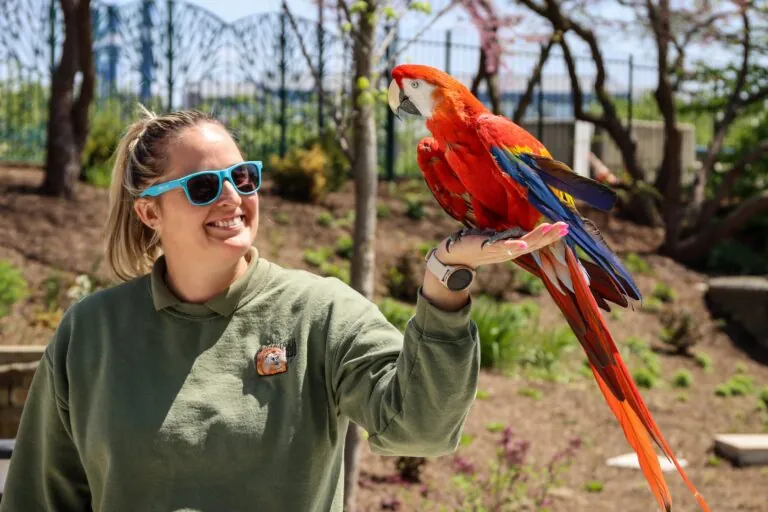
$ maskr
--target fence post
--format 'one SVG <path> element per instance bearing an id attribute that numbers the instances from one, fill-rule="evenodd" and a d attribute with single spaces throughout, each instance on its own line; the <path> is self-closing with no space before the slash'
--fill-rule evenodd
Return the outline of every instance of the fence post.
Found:
<path id="1" fill-rule="evenodd" d="M 324 44 L 325 35 L 324 26 L 324 9 L 323 3 L 321 0 L 318 4 L 318 18 L 317 33 L 318 55 L 318 81 L 317 85 L 318 102 L 317 106 L 318 118 L 318 133 L 322 136 L 325 124 L 324 121 L 324 89 L 323 85 L 324 73 L 325 45 Z"/>
<path id="2" fill-rule="evenodd" d="M 168 18 L 167 23 L 167 75 L 167 85 L 168 89 L 167 104 L 167 109 L 169 112 L 173 110 L 173 90 L 174 86 L 173 69 L 173 48 L 174 26 L 173 20 L 174 8 L 174 0 L 167 0 L 167 14 Z"/>
<path id="3" fill-rule="evenodd" d="M 53 76 L 55 69 L 56 34 L 56 0 L 50 0 L 49 9 L 49 36 L 50 64 L 50 71 L 51 77 Z"/>
<path id="4" fill-rule="evenodd" d="M 630 54 L 628 64 L 629 64 L 628 95 L 628 128 L 630 135 L 630 139 L 632 136 L 633 110 L 633 56 L 634 55 Z"/>
<path id="5" fill-rule="evenodd" d="M 395 175 L 395 155 L 396 149 L 395 118 L 394 114 L 390 108 L 386 108 L 387 115 L 386 122 L 385 160 L 386 181 L 394 181 Z M 395 36 L 386 50 L 386 60 L 388 63 L 396 51 L 397 41 L 398 43 L 397 25 L 394 26 Z M 387 80 L 391 74 L 391 66 L 388 66 L 386 72 Z"/>
<path id="6" fill-rule="evenodd" d="M 287 150 L 287 120 L 286 116 L 287 104 L 286 75 L 287 66 L 286 57 L 286 19 L 285 4 L 283 4 L 283 9 L 280 14 L 280 34 L 279 38 L 280 50 L 279 70 L 280 74 L 280 90 L 279 94 L 280 102 L 280 139 L 279 154 L 283 158 Z"/>
<path id="7" fill-rule="evenodd" d="M 451 72 L 451 59 L 452 37 L 452 29 L 448 29 L 446 32 L 445 55 L 445 72 L 450 75 Z"/>
<path id="8" fill-rule="evenodd" d="M 140 37 L 141 57 L 140 72 L 141 76 L 140 93 L 140 98 L 143 103 L 147 103 L 151 96 L 151 88 L 153 77 L 153 72 L 154 63 L 151 32 L 152 30 L 152 7 L 154 7 L 154 0 L 142 0 Z"/>

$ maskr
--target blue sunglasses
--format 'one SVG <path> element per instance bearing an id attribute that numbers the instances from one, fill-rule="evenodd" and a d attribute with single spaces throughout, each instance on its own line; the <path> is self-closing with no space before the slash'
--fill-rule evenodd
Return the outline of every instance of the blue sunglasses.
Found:
<path id="1" fill-rule="evenodd" d="M 217 200 L 221 193 L 224 180 L 228 180 L 241 195 L 252 195 L 260 189 L 261 181 L 262 161 L 245 161 L 222 170 L 207 170 L 193 173 L 178 179 L 153 185 L 140 193 L 139 197 L 154 197 L 179 187 L 183 189 L 190 203 L 197 206 L 204 206 L 212 203 Z"/>

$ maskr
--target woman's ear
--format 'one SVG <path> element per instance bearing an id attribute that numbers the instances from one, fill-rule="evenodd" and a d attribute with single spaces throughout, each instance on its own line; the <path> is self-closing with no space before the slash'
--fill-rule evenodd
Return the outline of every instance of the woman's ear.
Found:
<path id="1" fill-rule="evenodd" d="M 134 209 L 141 222 L 151 229 L 158 230 L 160 224 L 159 205 L 153 200 L 145 198 L 139 198 L 134 201 Z"/>

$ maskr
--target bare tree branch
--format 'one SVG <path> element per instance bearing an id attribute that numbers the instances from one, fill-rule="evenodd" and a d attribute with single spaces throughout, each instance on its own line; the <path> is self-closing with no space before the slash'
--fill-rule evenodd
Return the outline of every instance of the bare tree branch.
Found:
<path id="1" fill-rule="evenodd" d="M 348 121 L 343 113 L 343 101 L 339 101 L 343 94 L 343 87 L 335 101 L 330 102 L 330 116 L 336 129 L 335 131 L 338 138 L 339 146 L 347 159 L 351 161 L 351 153 L 348 133 L 347 128 Z M 315 82 L 315 89 L 320 96 L 324 97 L 322 78 L 317 68 L 314 64 L 303 36 L 299 29 L 295 18 L 286 1 L 283 7 L 293 31 L 299 43 L 300 49 L 302 54 Z"/>
<path id="2" fill-rule="evenodd" d="M 720 240 L 729 236 L 739 228 L 743 226 L 745 222 L 754 216 L 768 210 L 768 189 L 751 197 L 744 202 L 720 222 L 711 225 L 704 230 L 680 243 L 677 248 L 677 254 L 683 259 L 694 260 L 705 254 Z"/>
<path id="3" fill-rule="evenodd" d="M 558 38 L 563 36 L 558 32 L 554 32 L 547 41 L 546 45 L 542 45 L 538 61 L 527 83 L 526 89 L 515 109 L 512 119 L 515 123 L 520 123 L 532 99 L 535 85 L 540 82 L 543 67 L 549 57 L 551 49 Z"/>
<path id="4" fill-rule="evenodd" d="M 736 118 L 740 101 L 740 96 L 746 83 L 751 47 L 751 27 L 746 10 L 741 12 L 744 29 L 744 35 L 742 45 L 743 51 L 740 68 L 734 86 L 723 111 L 723 118 L 715 122 L 715 131 L 702 165 L 697 175 L 693 195 L 692 208 L 696 209 L 703 203 L 706 193 L 707 184 L 713 171 L 716 160 L 723 147 L 728 129 Z"/>
<path id="5" fill-rule="evenodd" d="M 457 5 L 458 0 L 452 0 L 447 4 L 426 24 L 415 34 L 402 44 L 400 48 L 395 52 L 385 64 L 386 69 L 391 67 L 408 47 L 423 36 L 437 21 Z M 385 38 L 375 54 L 377 59 L 384 55 L 388 46 L 393 42 L 397 28 L 393 27 Z"/>
<path id="6" fill-rule="evenodd" d="M 761 158 L 764 154 L 768 153 L 768 138 L 759 143 L 757 147 L 745 155 L 737 162 L 733 165 L 724 178 L 723 182 L 717 190 L 715 196 L 707 201 L 703 206 L 697 226 L 702 228 L 711 222 L 723 200 L 730 194 L 735 184 L 742 175 L 748 166 L 754 163 Z"/>

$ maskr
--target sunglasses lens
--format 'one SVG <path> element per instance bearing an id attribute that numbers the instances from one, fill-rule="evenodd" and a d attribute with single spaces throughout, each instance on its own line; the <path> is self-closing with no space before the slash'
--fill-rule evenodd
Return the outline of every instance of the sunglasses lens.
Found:
<path id="1" fill-rule="evenodd" d="M 237 189 L 244 194 L 252 193 L 259 189 L 260 185 L 260 176 L 258 168 L 255 164 L 246 163 L 232 170 L 231 175 Z"/>
<path id="2" fill-rule="evenodd" d="M 213 200 L 217 195 L 219 188 L 219 178 L 216 174 L 210 173 L 212 174 L 201 174 L 190 179 L 187 183 L 187 187 L 191 200 L 196 204 L 204 204 Z"/>

